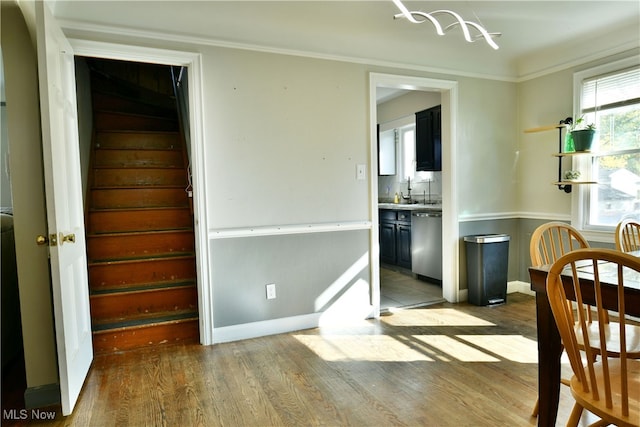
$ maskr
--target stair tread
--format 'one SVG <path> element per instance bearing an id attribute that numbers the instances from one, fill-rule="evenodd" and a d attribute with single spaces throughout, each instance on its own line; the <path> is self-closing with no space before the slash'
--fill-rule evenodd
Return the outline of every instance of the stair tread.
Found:
<path id="1" fill-rule="evenodd" d="M 158 115 L 139 113 L 128 112 L 108 109 L 104 109 L 94 108 L 94 113 L 97 114 L 101 113 L 114 114 L 118 115 L 139 117 L 155 119 L 159 119 L 165 121 L 178 122 L 177 117 L 169 117 Z"/>
<path id="2" fill-rule="evenodd" d="M 97 298 L 117 294 L 138 293 L 142 293 L 147 291 L 151 292 L 161 290 L 191 288 L 197 286 L 195 281 L 177 280 L 179 281 L 167 281 L 130 285 L 121 285 L 100 289 L 92 289 L 90 292 L 90 298 L 94 297 Z"/>
<path id="3" fill-rule="evenodd" d="M 151 313 L 143 313 L 133 316 L 129 316 L 125 319 L 121 318 L 103 319 L 97 320 L 96 318 L 92 323 L 92 330 L 95 332 L 100 332 L 150 326 L 157 324 L 189 320 L 196 320 L 198 317 L 198 310 L 175 310 L 175 311 Z"/>
<path id="4" fill-rule="evenodd" d="M 183 210 L 187 210 L 190 208 L 187 206 L 153 206 L 149 207 L 131 207 L 109 208 L 95 208 L 93 207 L 89 208 L 89 212 L 112 212 L 136 211 L 159 210 L 173 210 L 178 209 Z"/>
<path id="5" fill-rule="evenodd" d="M 179 228 L 176 227 L 172 228 L 167 228 L 150 230 L 146 229 L 136 230 L 114 231 L 96 232 L 86 233 L 87 238 L 96 237 L 116 237 L 132 235 L 131 236 L 139 235 L 143 236 L 148 234 L 171 233 L 192 232 L 194 231 L 193 227 L 189 227 Z"/>
<path id="6" fill-rule="evenodd" d="M 179 131 L 173 130 L 143 130 L 145 129 L 139 130 L 133 129 L 129 130 L 117 129 L 102 129 L 96 131 L 96 134 L 105 133 L 114 133 L 137 134 L 169 134 L 179 136 Z"/>
<path id="7" fill-rule="evenodd" d="M 134 236 L 140 236 L 160 234 L 183 233 L 191 233 L 194 231 L 193 227 L 187 227 L 183 228 L 166 229 L 154 230 L 147 230 L 133 231 L 129 230 L 125 231 L 118 231 L 90 233 L 86 234 L 87 238 L 94 237 L 111 237 Z"/>
<path id="8" fill-rule="evenodd" d="M 152 148 L 144 147 L 96 147 L 96 151 L 105 151 L 103 152 L 111 151 L 127 151 L 125 152 L 134 151 L 143 151 L 147 152 L 152 151 L 158 151 L 162 152 L 169 151 L 183 151 L 181 146 L 176 147 L 168 147 L 164 148 L 150 147 Z M 141 166 L 134 166 L 130 169 L 136 169 Z M 162 169 L 162 165 L 161 167 L 156 166 L 158 169 Z"/>
<path id="9" fill-rule="evenodd" d="M 99 191 L 100 190 L 129 190 L 146 189 L 144 190 L 153 189 L 179 189 L 187 187 L 181 184 L 171 184 L 173 185 L 163 184 L 159 185 L 153 184 L 142 185 L 138 184 L 139 185 L 133 185 L 111 186 L 92 186 L 90 189 Z"/>
<path id="10" fill-rule="evenodd" d="M 150 262 L 162 260 L 169 260 L 195 258 L 195 252 L 167 252 L 169 253 L 148 254 L 137 256 L 103 259 L 90 259 L 88 262 L 89 267 L 93 266 L 106 265 L 120 264 L 133 263 Z"/>

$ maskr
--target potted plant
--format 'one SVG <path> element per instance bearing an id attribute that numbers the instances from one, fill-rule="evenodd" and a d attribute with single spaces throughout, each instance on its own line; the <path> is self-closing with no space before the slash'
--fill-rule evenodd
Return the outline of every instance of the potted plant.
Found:
<path id="1" fill-rule="evenodd" d="M 564 174 L 564 179 L 568 181 L 574 181 L 578 180 L 581 174 L 581 172 L 577 170 L 566 170 Z"/>
<path id="2" fill-rule="evenodd" d="M 592 123 L 587 125 L 584 121 L 584 116 L 574 121 L 569 130 L 572 138 L 575 151 L 590 151 L 591 149 L 595 133 L 595 125 Z"/>

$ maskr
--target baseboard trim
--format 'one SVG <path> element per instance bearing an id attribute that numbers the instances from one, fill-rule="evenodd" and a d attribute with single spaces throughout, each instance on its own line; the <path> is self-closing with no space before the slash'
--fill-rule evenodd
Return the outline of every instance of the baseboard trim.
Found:
<path id="1" fill-rule="evenodd" d="M 213 335 L 213 343 L 215 344 L 242 340 L 261 337 L 265 336 L 291 332 L 314 328 L 341 320 L 350 321 L 356 320 L 352 317 L 345 319 L 341 318 L 339 319 L 328 316 L 322 317 L 328 312 L 319 312 L 303 315 L 293 316 L 282 318 L 248 323 L 215 328 Z M 368 313 L 361 320 L 374 317 L 373 306 L 367 308 Z M 360 313 L 364 313 L 364 309 Z"/>
<path id="2" fill-rule="evenodd" d="M 322 313 L 315 313 L 311 314 L 295 316 L 277 319 L 249 323 L 218 328 L 214 328 L 213 335 L 213 340 L 214 344 L 254 338 L 299 330 L 314 328 L 319 325 Z"/>
<path id="3" fill-rule="evenodd" d="M 48 384 L 40 386 L 27 388 L 24 393 L 25 407 L 27 409 L 32 409 L 45 407 L 54 405 L 58 405 L 61 403 L 60 396 L 60 388 L 59 384 Z"/>
<path id="4" fill-rule="evenodd" d="M 513 281 L 507 283 L 507 293 L 513 293 L 517 292 L 529 295 L 535 296 L 535 292 L 531 290 L 531 286 L 530 283 L 519 281 Z"/>
<path id="5" fill-rule="evenodd" d="M 213 335 L 213 344 L 237 341 L 265 336 L 291 332 L 318 327 L 321 326 L 323 312 L 315 313 L 248 323 L 215 328 Z M 518 292 L 530 295 L 536 295 L 530 288 L 530 284 L 522 281 L 513 281 L 507 283 L 507 294 Z M 468 289 L 459 290 L 459 302 L 468 301 Z M 372 317 L 374 311 L 372 311 L 368 317 Z"/>

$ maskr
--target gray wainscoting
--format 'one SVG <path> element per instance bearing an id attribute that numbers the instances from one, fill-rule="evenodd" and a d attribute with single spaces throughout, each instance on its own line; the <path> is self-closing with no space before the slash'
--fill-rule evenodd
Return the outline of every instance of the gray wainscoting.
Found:
<path id="1" fill-rule="evenodd" d="M 214 328 L 218 328 L 324 312 L 348 302 L 352 311 L 370 309 L 370 279 L 369 230 L 357 230 L 311 233 L 237 237 L 211 240 L 211 244 Z M 276 283 L 276 299 L 267 300 L 265 286 L 271 283 Z"/>

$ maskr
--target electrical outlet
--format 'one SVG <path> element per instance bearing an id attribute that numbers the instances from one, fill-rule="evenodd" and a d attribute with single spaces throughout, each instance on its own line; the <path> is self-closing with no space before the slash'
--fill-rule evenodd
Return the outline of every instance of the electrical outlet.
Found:
<path id="1" fill-rule="evenodd" d="M 274 284 L 267 284 L 266 287 L 266 298 L 269 299 L 276 299 L 276 285 Z"/>

